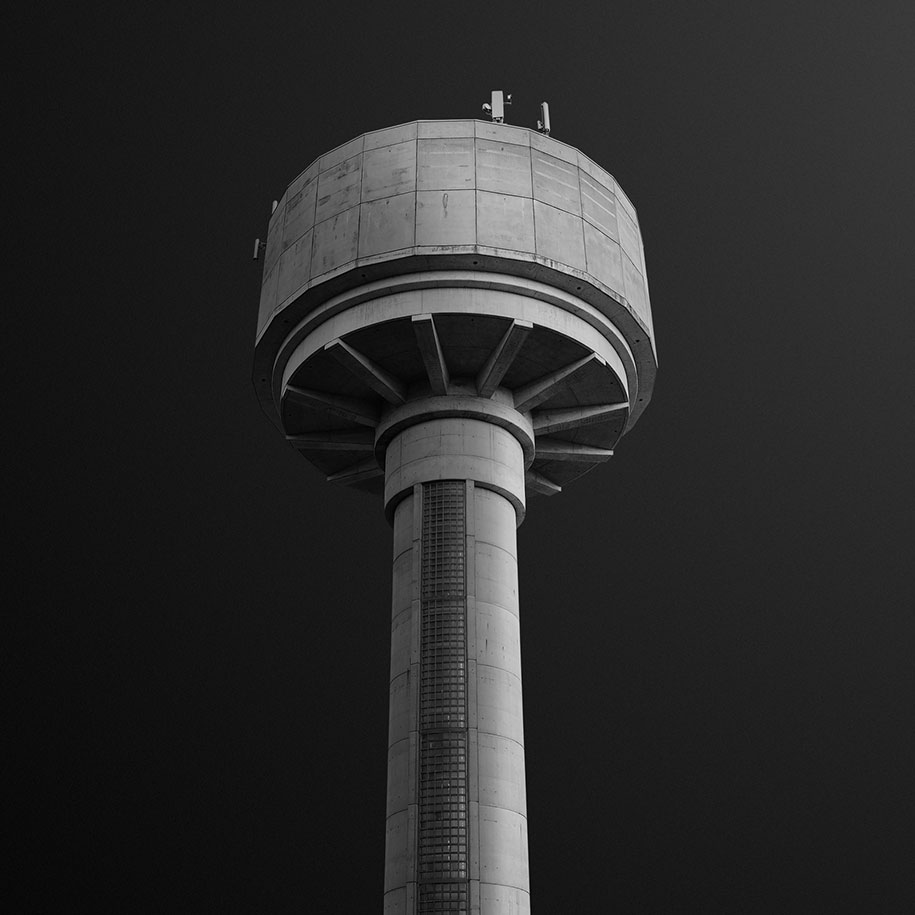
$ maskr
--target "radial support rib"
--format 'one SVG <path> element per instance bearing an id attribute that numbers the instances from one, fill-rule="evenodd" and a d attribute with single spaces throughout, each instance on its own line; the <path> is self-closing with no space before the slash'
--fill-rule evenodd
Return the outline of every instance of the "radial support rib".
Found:
<path id="1" fill-rule="evenodd" d="M 515 408 L 520 411 L 530 411 L 551 397 L 562 385 L 566 383 L 577 373 L 593 362 L 604 365 L 604 360 L 594 352 L 576 361 L 515 391 Z"/>
<path id="2" fill-rule="evenodd" d="M 549 496 L 561 492 L 561 487 L 541 474 L 531 470 L 527 470 L 525 474 L 525 479 L 526 487 L 532 491 L 540 494 Z"/>
<path id="3" fill-rule="evenodd" d="M 325 351 L 329 353 L 348 370 L 388 402 L 397 405 L 402 404 L 406 398 L 406 388 L 399 380 L 369 358 L 341 340 L 337 339 L 325 345 Z"/>
<path id="4" fill-rule="evenodd" d="M 628 402 L 587 406 L 573 408 L 544 411 L 533 415 L 532 420 L 534 430 L 537 435 L 543 435 L 601 422 L 606 421 L 612 414 L 626 410 L 629 406 Z"/>
<path id="5" fill-rule="evenodd" d="M 429 380 L 432 393 L 436 395 L 446 395 L 450 376 L 445 362 L 432 315 L 428 314 L 421 314 L 412 316 L 413 327 Z"/>
<path id="6" fill-rule="evenodd" d="M 498 387 L 533 326 L 531 322 L 514 319 L 499 343 L 491 353 L 476 379 L 476 385 L 479 396 L 490 398 Z"/>
<path id="7" fill-rule="evenodd" d="M 295 401 L 309 407 L 321 409 L 328 413 L 353 421 L 362 425 L 373 427 L 377 425 L 379 414 L 374 405 L 367 401 L 301 388 L 291 385 L 287 385 L 284 395 Z"/>
<path id="8" fill-rule="evenodd" d="M 372 457 L 356 463 L 342 470 L 327 476 L 327 482 L 347 484 L 352 484 L 384 475 L 384 471 L 378 464 L 376 458 Z"/>
<path id="9" fill-rule="evenodd" d="M 324 431 L 314 431 L 286 437 L 288 442 L 299 450 L 312 450 L 366 452 L 374 452 L 374 434 L 370 431 L 357 430 L 353 431 L 328 430 Z"/>
<path id="10" fill-rule="evenodd" d="M 536 442 L 536 457 L 552 460 L 588 462 L 604 462 L 614 455 L 612 450 L 589 445 L 585 445 L 556 439 L 538 438 Z"/>

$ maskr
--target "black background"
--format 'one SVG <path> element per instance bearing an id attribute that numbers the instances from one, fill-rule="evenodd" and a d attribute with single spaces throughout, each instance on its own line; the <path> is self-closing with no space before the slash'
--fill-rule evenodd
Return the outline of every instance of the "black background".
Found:
<path id="1" fill-rule="evenodd" d="M 894 913 L 915 910 L 912 444 L 913 15 L 908 4 L 643 3 L 524 5 L 177 4 L 46 12 L 38 23 L 13 18 L 8 34 L 22 55 L 10 117 L 27 160 L 5 176 L 16 220 L 6 344 L 27 358 L 4 366 L 12 401 L 7 449 L 27 455 L 8 491 L 29 509 L 14 526 L 19 590 L 11 591 L 13 746 L 26 752 L 13 794 L 26 818 L 10 860 L 28 912 L 378 912 L 382 902 L 391 536 L 377 502 L 327 485 L 284 441 L 258 408 L 250 378 L 261 267 L 250 260 L 254 236 L 264 236 L 271 202 L 314 157 L 365 131 L 420 118 L 475 118 L 494 87 L 514 93 L 507 121 L 533 127 L 542 98 L 551 103 L 554 137 L 581 149 L 615 175 L 640 211 L 661 365 L 654 400 L 612 460 L 553 500 L 536 499 L 519 533 L 532 896 L 535 912 Z"/>

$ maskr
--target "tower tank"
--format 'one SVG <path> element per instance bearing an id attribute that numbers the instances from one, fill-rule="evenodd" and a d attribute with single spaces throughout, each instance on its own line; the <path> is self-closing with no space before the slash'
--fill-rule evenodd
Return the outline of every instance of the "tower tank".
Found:
<path id="1" fill-rule="evenodd" d="M 330 482 L 377 494 L 393 530 L 393 584 L 384 911 L 392 915 L 444 912 L 513 915 L 530 911 L 516 533 L 532 496 L 554 494 L 611 456 L 620 438 L 633 427 L 650 399 L 657 365 L 643 247 L 635 208 L 611 175 L 577 150 L 537 131 L 490 121 L 426 119 L 366 133 L 317 158 L 292 182 L 275 207 L 268 226 L 253 379 L 263 409 L 287 439 Z"/>

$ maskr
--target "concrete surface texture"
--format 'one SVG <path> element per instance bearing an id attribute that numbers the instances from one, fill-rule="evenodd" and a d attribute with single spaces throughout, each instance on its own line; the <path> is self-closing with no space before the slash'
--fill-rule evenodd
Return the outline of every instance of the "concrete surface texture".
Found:
<path id="1" fill-rule="evenodd" d="M 644 254 L 635 209 L 611 176 L 574 148 L 526 129 L 478 121 L 421 121 L 364 134 L 317 159 L 290 185 L 269 221 L 253 380 L 263 408 L 291 444 L 329 480 L 381 495 L 394 540 L 385 912 L 412 915 L 440 912 L 504 915 L 529 911 L 516 537 L 531 496 L 552 495 L 608 458 L 650 400 L 656 363 Z"/>
<path id="2" fill-rule="evenodd" d="M 522 913 L 530 911 L 524 765 L 515 506 L 505 496 L 465 480 L 447 480 L 415 485 L 397 505 L 394 517 L 394 548 L 388 784 L 384 912 L 392 914 L 429 912 Z M 454 420 L 445 420 L 441 429 L 427 428 L 426 435 L 452 436 Z M 521 449 L 510 449 L 518 482 L 523 485 Z M 496 446 L 485 460 L 502 461 Z M 473 445 L 472 430 L 458 440 Z"/>

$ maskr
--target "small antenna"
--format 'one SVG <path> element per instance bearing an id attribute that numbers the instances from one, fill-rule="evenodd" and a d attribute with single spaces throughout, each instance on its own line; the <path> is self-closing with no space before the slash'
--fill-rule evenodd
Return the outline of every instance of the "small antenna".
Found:
<path id="1" fill-rule="evenodd" d="M 253 256 L 254 261 L 259 259 L 260 252 L 266 248 L 266 242 L 261 242 L 260 238 L 256 238 L 254 243 Z M 271 216 L 275 213 L 278 207 L 278 201 L 273 199 L 271 207 Z"/>
<path id="2" fill-rule="evenodd" d="M 549 136 L 551 128 L 550 121 L 549 105 L 546 101 L 540 103 L 540 118 L 537 122 L 537 130 L 546 135 Z"/>
<path id="3" fill-rule="evenodd" d="M 484 103 L 482 109 L 490 118 L 495 123 L 504 123 L 504 105 L 512 105 L 512 95 L 501 90 L 493 90 L 491 94 L 491 103 Z"/>

